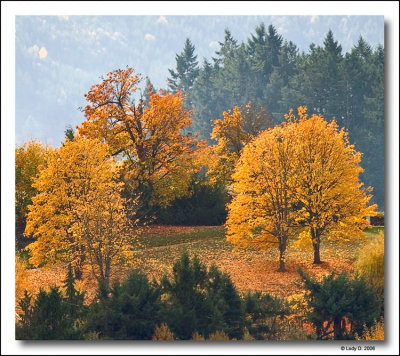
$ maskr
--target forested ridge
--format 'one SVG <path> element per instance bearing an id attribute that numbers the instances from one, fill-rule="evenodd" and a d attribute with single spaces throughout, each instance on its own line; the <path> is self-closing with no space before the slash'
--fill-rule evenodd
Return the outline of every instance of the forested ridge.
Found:
<path id="1" fill-rule="evenodd" d="M 375 49 L 360 36 L 357 43 L 349 52 L 343 53 L 341 46 L 330 30 L 326 35 L 322 47 L 311 43 L 308 52 L 300 52 L 295 43 L 285 40 L 272 25 L 267 26 L 262 22 L 249 37 L 247 41 L 239 43 L 226 28 L 224 41 L 219 42 L 220 47 L 211 59 L 198 60 L 195 47 L 188 37 L 181 53 L 176 54 L 176 68 L 170 69 L 169 88 L 172 92 L 181 91 L 186 95 L 185 106 L 193 110 L 191 131 L 199 133 L 200 137 L 210 140 L 214 120 L 221 118 L 224 111 L 252 102 L 267 109 L 275 124 L 281 123 L 289 109 L 303 105 L 308 107 L 309 112 L 323 115 L 328 120 L 335 118 L 336 122 L 348 131 L 350 142 L 355 145 L 356 150 L 363 153 L 361 165 L 365 169 L 361 177 L 366 186 L 373 186 L 373 201 L 379 205 L 380 210 L 384 210 L 384 48 L 380 45 Z"/>

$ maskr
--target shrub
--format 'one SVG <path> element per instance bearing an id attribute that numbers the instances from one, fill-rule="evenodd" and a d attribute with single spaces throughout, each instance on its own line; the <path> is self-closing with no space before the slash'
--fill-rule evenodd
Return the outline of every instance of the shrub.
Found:
<path id="1" fill-rule="evenodd" d="M 161 224 L 180 225 L 220 225 L 225 222 L 227 213 L 225 205 L 227 201 L 227 195 L 225 189 L 220 185 L 209 185 L 202 182 L 193 182 L 191 186 L 191 196 L 177 199 L 169 206 L 161 209 L 156 213 L 156 221 Z"/>
<path id="2" fill-rule="evenodd" d="M 277 340 L 281 331 L 281 325 L 280 321 L 284 319 L 289 313 L 289 308 L 286 302 L 277 297 L 267 294 L 263 294 L 259 292 L 252 293 L 248 292 L 244 299 L 246 318 L 247 322 L 246 322 L 249 333 L 257 340 Z"/>
<path id="3" fill-rule="evenodd" d="M 208 340 L 213 341 L 229 341 L 230 339 L 228 335 L 223 331 L 218 330 L 218 331 L 215 332 L 211 334 L 210 335 L 208 339 Z"/>
<path id="4" fill-rule="evenodd" d="M 383 341 L 384 339 L 384 322 L 385 321 L 381 320 L 378 322 L 368 329 L 369 328 L 365 327 L 363 332 L 360 336 L 356 334 L 356 340 L 362 340 L 373 341 L 371 340 L 379 341 Z"/>
<path id="5" fill-rule="evenodd" d="M 33 306 L 31 302 L 31 296 L 26 292 L 24 297 L 19 304 L 22 310 L 21 319 L 16 326 L 16 339 L 23 340 L 56 340 L 81 339 L 82 335 L 79 327 L 77 328 L 75 323 L 76 319 L 69 313 L 67 302 L 63 298 L 61 293 L 57 287 L 51 287 L 49 292 L 42 290 L 37 294 Z"/>
<path id="6" fill-rule="evenodd" d="M 100 284 L 99 288 L 97 301 L 94 301 L 90 307 L 90 315 L 87 326 L 87 332 L 98 332 L 100 338 L 107 339 L 117 339 L 152 340 L 156 325 L 161 323 L 159 317 L 161 305 L 160 290 L 155 284 L 150 284 L 146 276 L 135 269 L 124 282 L 115 281 L 110 291 L 105 286 Z"/>
<path id="7" fill-rule="evenodd" d="M 23 259 L 18 256 L 16 256 L 15 265 L 15 296 L 16 300 L 20 300 L 23 296 L 24 295 L 24 291 L 28 289 L 29 287 L 29 276 L 26 269 L 27 269 L 26 263 Z"/>
<path id="8" fill-rule="evenodd" d="M 193 333 L 192 338 L 193 341 L 205 341 L 205 339 L 201 334 L 200 335 L 197 331 Z"/>
<path id="9" fill-rule="evenodd" d="M 369 328 L 379 316 L 379 302 L 376 297 L 375 292 L 365 281 L 364 278 L 356 276 L 353 280 L 348 279 L 345 273 L 340 274 L 335 278 L 334 272 L 324 277 L 321 282 L 312 279 L 299 269 L 299 273 L 302 278 L 306 291 L 305 297 L 310 311 L 306 313 L 306 318 L 315 326 L 318 339 L 323 339 L 329 337 L 333 333 L 333 339 L 354 339 L 356 333 L 362 332 L 364 323 Z M 348 327 L 347 322 L 349 323 L 350 328 Z"/>
<path id="10" fill-rule="evenodd" d="M 152 338 L 152 340 L 158 341 L 167 340 L 174 340 L 174 336 L 173 334 L 168 327 L 168 325 L 164 323 L 160 324 L 162 325 L 157 325 L 155 328 L 154 334 Z"/>
<path id="11" fill-rule="evenodd" d="M 366 281 L 371 287 L 376 288 L 378 296 L 383 302 L 384 292 L 384 233 L 380 232 L 378 236 L 370 242 L 360 250 L 359 255 L 355 264 L 355 269 L 358 273 L 364 277 Z"/>
<path id="12" fill-rule="evenodd" d="M 251 341 L 255 340 L 254 338 L 249 332 L 247 328 L 245 328 L 244 331 L 242 339 L 244 341 Z"/>
<path id="13" fill-rule="evenodd" d="M 58 287 L 51 287 L 49 293 L 41 289 L 33 301 L 26 289 L 23 297 L 18 304 L 21 310 L 20 319 L 16 326 L 16 339 L 27 340 L 47 340 L 82 339 L 83 335 L 82 320 L 85 316 L 86 309 L 83 304 L 84 294 L 77 291 L 74 286 L 75 281 L 72 272 L 71 266 L 69 266 L 68 274 L 64 282 L 65 294 L 64 297 Z"/>
<path id="14" fill-rule="evenodd" d="M 188 340 L 196 332 L 207 337 L 218 330 L 224 331 L 230 338 L 242 338 L 245 323 L 243 304 L 239 295 L 229 276 L 221 272 L 213 265 L 208 270 L 197 257 L 190 259 L 188 254 L 184 253 L 174 266 L 172 280 L 164 277 L 162 284 L 166 299 L 165 310 L 164 314 L 168 324 L 179 339 Z"/>

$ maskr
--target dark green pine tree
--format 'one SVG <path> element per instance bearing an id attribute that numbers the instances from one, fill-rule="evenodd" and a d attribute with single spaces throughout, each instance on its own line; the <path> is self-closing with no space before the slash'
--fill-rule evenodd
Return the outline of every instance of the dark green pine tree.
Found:
<path id="1" fill-rule="evenodd" d="M 270 74 L 272 70 L 272 63 L 267 61 L 267 35 L 264 23 L 261 23 L 255 30 L 255 34 L 251 34 L 248 40 L 247 45 L 247 50 L 252 71 L 252 79 L 254 80 L 254 84 L 256 92 L 256 96 L 253 100 L 259 100 L 264 98 L 264 91 L 266 83 L 268 83 Z"/>
<path id="2" fill-rule="evenodd" d="M 280 299 L 280 298 L 259 292 L 248 292 L 244 298 L 244 307 L 246 319 L 246 325 L 249 332 L 256 340 L 274 340 L 279 339 L 280 327 L 279 319 L 282 319 L 289 314 L 289 309 L 287 303 Z"/>
<path id="3" fill-rule="evenodd" d="M 329 120 L 335 117 L 340 126 L 344 123 L 346 111 L 345 104 L 346 95 L 343 72 L 343 57 L 341 53 L 342 49 L 338 42 L 334 40 L 332 31 L 329 31 L 324 41 L 324 47 L 317 46 L 310 44 L 310 54 L 303 54 L 298 57 L 297 66 L 298 74 L 293 76 L 289 81 L 289 85 L 282 91 L 284 100 L 293 108 L 303 105 L 308 107 L 309 112 L 322 114 Z"/>
<path id="4" fill-rule="evenodd" d="M 194 109 L 193 116 L 193 121 L 192 128 L 194 132 L 198 132 L 200 138 L 209 139 L 211 131 L 211 120 L 216 118 L 221 109 L 220 104 L 221 103 L 216 85 L 216 75 L 217 69 L 209 63 L 205 58 L 193 87 L 192 94 L 192 100 Z"/>
<path id="5" fill-rule="evenodd" d="M 279 64 L 279 57 L 283 41 L 282 36 L 278 34 L 278 33 L 274 26 L 269 24 L 268 28 L 267 39 L 267 61 L 271 63 L 271 70 L 273 66 L 278 66 Z"/>
<path id="6" fill-rule="evenodd" d="M 255 35 L 251 34 L 251 38 L 248 39 L 247 50 L 252 71 L 252 81 L 256 92 L 253 100 L 258 102 L 263 101 L 266 97 L 266 87 L 270 80 L 270 77 L 275 67 L 279 66 L 279 57 L 283 41 L 281 36 L 280 36 L 273 25 L 269 25 L 267 31 L 263 22 L 255 28 Z"/>
<path id="7" fill-rule="evenodd" d="M 355 278 L 351 281 L 344 272 L 335 277 L 334 273 L 324 277 L 322 281 L 319 282 L 311 278 L 299 269 L 299 273 L 305 286 L 306 292 L 305 298 L 310 310 L 306 316 L 315 326 L 318 339 L 332 338 L 336 340 L 347 339 L 355 339 L 355 332 L 360 333 L 364 324 L 369 328 L 378 319 L 380 312 L 380 306 L 375 291 L 368 286 L 363 278 Z M 347 330 L 346 319 L 350 324 L 350 332 Z"/>
<path id="8" fill-rule="evenodd" d="M 324 79 L 324 86 L 323 90 L 324 96 L 323 105 L 324 113 L 327 119 L 335 117 L 339 124 L 343 125 L 345 118 L 345 89 L 342 66 L 343 64 L 342 48 L 338 41 L 335 41 L 331 30 L 329 30 L 325 38 L 323 52 L 321 73 Z"/>
<path id="9" fill-rule="evenodd" d="M 125 340 L 151 340 L 156 326 L 161 324 L 160 315 L 161 302 L 160 297 L 160 288 L 154 283 L 150 283 L 146 275 L 137 270 L 133 270 L 126 280 L 121 283 L 116 281 L 110 289 L 103 285 L 99 284 L 98 300 L 91 304 L 87 325 L 88 332 L 97 332 L 102 339 Z"/>
<path id="10" fill-rule="evenodd" d="M 219 99 L 219 106 L 217 111 L 212 119 L 215 119 L 221 116 L 223 111 L 231 109 L 236 105 L 242 105 L 254 99 L 256 89 L 251 72 L 251 68 L 246 46 L 243 43 L 239 45 L 227 28 L 225 32 L 224 42 L 219 42 L 220 48 L 216 53 L 217 57 L 213 58 L 215 66 L 214 67 L 216 80 L 217 96 Z"/>
<path id="11" fill-rule="evenodd" d="M 358 129 L 365 126 L 364 112 L 364 96 L 371 96 L 371 83 L 368 79 L 368 75 L 367 62 L 369 62 L 372 55 L 372 48 L 360 37 L 356 46 L 352 48 L 350 52 L 345 54 L 344 65 L 344 72 L 346 92 L 346 114 L 344 126 L 349 129 L 351 135 L 357 133 Z"/>
<path id="12" fill-rule="evenodd" d="M 65 299 L 66 307 L 68 313 L 70 317 L 74 319 L 80 316 L 84 308 L 83 304 L 84 298 L 84 293 L 78 292 L 75 288 L 75 280 L 71 264 L 69 264 L 66 279 L 63 281 L 66 295 Z"/>
<path id="13" fill-rule="evenodd" d="M 82 337 L 80 330 L 76 329 L 74 325 L 74 319 L 69 316 L 67 305 L 64 301 L 61 293 L 57 287 L 52 287 L 49 292 L 42 290 L 37 294 L 31 310 L 27 314 L 27 305 L 28 299 L 24 297 L 23 304 L 20 306 L 25 308 L 23 318 L 16 324 L 16 338 L 26 340 L 60 340 L 81 339 Z"/>
<path id="14" fill-rule="evenodd" d="M 176 54 L 176 70 L 168 69 L 171 76 L 168 80 L 168 86 L 170 90 L 174 93 L 180 90 L 186 98 L 185 106 L 191 108 L 192 106 L 191 98 L 190 96 L 193 85 L 198 75 L 199 71 L 197 59 L 197 55 L 194 54 L 195 50 L 194 46 L 191 42 L 188 37 L 185 42 L 183 51 L 179 54 Z"/>
<path id="15" fill-rule="evenodd" d="M 289 87 L 289 79 L 293 77 L 297 74 L 297 69 L 296 65 L 298 54 L 298 50 L 295 44 L 290 41 L 286 41 L 281 48 L 281 52 L 279 55 L 279 65 L 274 67 L 265 90 L 267 104 L 274 118 L 274 122 L 281 122 L 284 114 L 288 112 L 290 108 L 283 99 L 283 92 Z"/>
<path id="16" fill-rule="evenodd" d="M 212 58 L 214 62 L 213 70 L 215 81 L 214 79 L 216 89 L 215 93 L 218 100 L 218 105 L 209 120 L 214 120 L 222 115 L 222 112 L 227 110 L 232 107 L 233 100 L 232 97 L 232 74 L 236 76 L 233 62 L 239 47 L 237 40 L 233 38 L 231 32 L 227 29 L 225 29 L 224 42 L 219 42 L 220 49 L 215 52 L 216 56 Z M 209 129 L 211 132 L 211 127 Z"/>
<path id="17" fill-rule="evenodd" d="M 32 313 L 33 309 L 31 304 L 32 296 L 25 290 L 23 298 L 19 301 L 19 305 L 22 311 L 23 312 L 19 315 L 20 319 L 19 323 L 16 324 L 16 339 L 24 340 L 30 338 L 29 331 L 31 327 L 32 319 Z"/>
<path id="18" fill-rule="evenodd" d="M 219 309 L 222 313 L 222 317 L 224 322 L 226 326 L 223 330 L 230 338 L 241 339 L 243 336 L 244 327 L 245 323 L 244 306 L 243 302 L 238 293 L 236 288 L 230 278 L 227 274 L 222 274 L 221 282 L 222 282 L 217 292 L 217 296 L 221 301 L 223 305 Z"/>
<path id="19" fill-rule="evenodd" d="M 385 206 L 384 197 L 385 182 L 384 181 L 384 165 L 385 159 L 384 155 L 385 149 L 384 124 L 384 96 L 385 90 L 384 85 L 385 81 L 384 74 L 384 50 L 382 46 L 378 46 L 369 59 L 366 64 L 367 66 L 368 80 L 371 86 L 371 91 L 364 94 L 364 107 L 362 111 L 365 122 L 366 131 L 364 135 L 359 137 L 358 142 L 360 149 L 364 154 L 362 163 L 365 171 L 362 175 L 362 179 L 369 185 L 373 187 L 374 200 L 379 206 L 379 210 L 384 210 Z"/>
<path id="20" fill-rule="evenodd" d="M 351 281 L 352 307 L 348 314 L 348 317 L 351 324 L 350 337 L 355 338 L 355 334 L 361 335 L 365 329 L 365 327 L 370 328 L 380 316 L 383 311 L 381 308 L 383 301 L 378 297 L 376 291 L 369 286 L 363 277 L 357 276 Z"/>
<path id="21" fill-rule="evenodd" d="M 234 56 L 229 59 L 224 67 L 225 85 L 229 92 L 229 96 L 230 100 L 229 104 L 229 108 L 232 108 L 236 105 L 244 105 L 251 101 L 258 101 L 254 99 L 256 95 L 256 87 L 252 79 L 251 70 L 245 45 L 242 43 L 238 48 Z"/>
<path id="22" fill-rule="evenodd" d="M 226 63 L 227 60 L 232 57 L 238 48 L 239 46 L 237 42 L 233 37 L 229 29 L 225 29 L 224 32 L 224 42 L 218 42 L 220 47 L 219 51 L 215 52 L 217 56 L 218 57 L 213 57 L 214 64 L 224 67 Z"/>
<path id="23" fill-rule="evenodd" d="M 191 260 L 187 252 L 185 252 L 178 261 L 174 264 L 172 280 L 170 281 L 166 278 L 163 279 L 162 284 L 166 298 L 167 306 L 164 311 L 165 319 L 171 330 L 179 339 L 186 340 L 191 339 L 195 330 L 206 337 L 208 336 L 209 320 L 212 314 L 212 310 L 210 306 L 206 301 L 205 288 L 207 273 L 205 266 L 201 264 L 200 260 L 196 257 Z"/>

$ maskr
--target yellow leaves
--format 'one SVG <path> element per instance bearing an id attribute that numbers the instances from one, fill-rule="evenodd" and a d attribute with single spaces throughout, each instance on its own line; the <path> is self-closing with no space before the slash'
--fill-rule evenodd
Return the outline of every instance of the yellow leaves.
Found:
<path id="1" fill-rule="evenodd" d="M 271 125 L 271 118 L 266 108 L 262 107 L 258 108 L 255 103 L 251 102 L 241 108 L 234 106 L 233 111 L 223 112 L 223 119 L 218 119 L 214 121 L 214 126 L 210 137 L 218 142 L 211 147 L 210 158 L 208 164 L 209 170 L 207 174 L 212 182 L 220 181 L 229 185 L 232 181 L 231 176 L 234 170 L 234 166 L 238 161 L 243 147 L 251 141 L 261 131 Z"/>
<path id="2" fill-rule="evenodd" d="M 293 245 L 293 248 L 302 250 L 307 249 L 312 249 L 312 239 L 310 233 L 311 232 L 307 229 L 300 232 L 297 240 L 293 242 L 292 247 Z"/>
<path id="3" fill-rule="evenodd" d="M 109 158 L 107 145 L 100 143 L 96 140 L 85 139 L 78 135 L 74 141 L 69 141 L 55 151 L 53 155 L 49 158 L 47 167 L 41 170 L 34 186 L 42 192 L 33 199 L 33 204 L 28 215 L 25 234 L 34 236 L 38 239 L 26 247 L 32 255 L 30 262 L 36 266 L 44 262 L 52 264 L 60 260 L 70 262 L 76 265 L 83 262 L 91 264 L 97 274 L 108 265 L 112 265 L 115 261 L 124 257 L 129 249 L 131 239 L 128 229 L 128 220 L 125 213 L 125 200 L 120 196 L 124 185 L 115 181 L 119 174 L 119 167 Z M 133 207 L 136 201 L 131 201 Z"/>
<path id="4" fill-rule="evenodd" d="M 384 335 L 384 322 L 385 321 L 381 320 L 375 324 L 369 329 L 366 328 L 361 336 L 356 335 L 356 340 L 378 341 L 383 341 L 385 340 Z"/>
<path id="5" fill-rule="evenodd" d="M 15 300 L 18 301 L 23 297 L 25 290 L 30 290 L 29 277 L 27 270 L 26 263 L 23 259 L 17 256 L 16 255 L 15 262 Z"/>
<path id="6" fill-rule="evenodd" d="M 32 184 L 39 171 L 40 167 L 46 164 L 46 160 L 51 151 L 51 148 L 47 146 L 43 146 L 39 141 L 35 140 L 26 142 L 22 145 L 17 147 L 15 150 L 15 163 L 16 183 L 15 187 L 16 211 L 17 219 L 23 219 L 28 212 L 28 206 L 31 202 L 32 197 L 38 192 Z"/>
<path id="7" fill-rule="evenodd" d="M 320 242 L 321 237 L 328 236 L 332 239 L 347 241 L 351 238 L 362 238 L 364 228 L 369 226 L 365 216 L 373 216 L 376 206 L 367 204 L 371 197 L 358 179 L 362 170 L 359 165 L 361 156 L 348 141 L 347 133 L 339 129 L 335 121 L 328 122 L 320 115 L 307 116 L 306 107 L 298 107 L 298 117 L 291 111 L 285 116 L 286 120 L 283 124 L 263 132 L 243 148 L 233 176 L 233 198 L 229 208 L 227 227 L 230 242 L 248 246 L 257 241 L 262 245 L 261 232 L 256 236 L 253 229 L 257 224 L 278 240 L 295 227 L 301 229 L 297 241 L 293 243 L 294 248 L 310 247 Z M 311 231 L 315 239 L 311 239 Z"/>

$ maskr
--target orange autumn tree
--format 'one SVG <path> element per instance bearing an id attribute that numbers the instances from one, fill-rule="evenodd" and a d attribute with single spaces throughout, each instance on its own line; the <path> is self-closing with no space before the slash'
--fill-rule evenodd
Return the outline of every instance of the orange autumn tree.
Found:
<path id="1" fill-rule="evenodd" d="M 118 70 L 108 73 L 101 83 L 92 86 L 90 90 L 85 96 L 88 103 L 84 112 L 87 119 L 78 128 L 79 134 L 85 137 L 97 139 L 108 144 L 110 155 L 122 157 L 124 172 L 124 179 L 133 194 L 139 194 L 142 214 L 146 215 L 154 205 L 164 206 L 176 198 L 187 195 L 190 179 L 197 167 L 192 158 L 198 141 L 191 135 L 182 132 L 191 125 L 191 113 L 183 107 L 183 98 L 181 94 L 162 93 L 152 94 L 146 106 L 139 94 L 141 78 L 131 67 L 125 70 Z M 137 101 L 135 105 L 135 96 Z"/>
<path id="2" fill-rule="evenodd" d="M 33 185 L 39 192 L 32 200 L 34 205 L 29 206 L 29 210 L 25 232 L 26 236 L 32 236 L 37 239 L 26 247 L 31 256 L 29 262 L 36 266 L 44 263 L 50 265 L 62 261 L 71 263 L 74 267 L 77 278 L 81 277 L 82 269 L 85 265 L 89 265 L 94 276 L 108 285 L 113 266 L 127 263 L 131 257 L 132 239 L 125 210 L 125 200 L 120 196 L 124 185 L 115 181 L 119 173 L 119 168 L 115 161 L 108 156 L 109 147 L 93 139 L 87 139 L 77 136 L 74 141 L 67 141 L 59 148 L 54 151 L 48 158 L 47 166 L 41 170 Z"/>
<path id="3" fill-rule="evenodd" d="M 47 152 L 49 152 L 50 148 L 44 146 L 37 140 L 32 140 L 16 147 L 15 152 L 15 194 L 16 230 L 17 236 L 24 231 L 26 222 L 26 216 L 28 212 L 28 207 L 32 202 L 32 197 L 37 194 L 37 190 L 32 185 L 34 179 L 38 173 L 40 166 L 45 165 Z"/>
<path id="4" fill-rule="evenodd" d="M 313 114 L 310 118 L 306 113 L 307 107 L 299 107 L 297 118 L 292 110 L 286 115 L 286 119 L 294 122 L 296 134 L 296 150 L 292 160 L 296 166 L 295 174 L 297 178 L 295 189 L 295 198 L 297 202 L 297 221 L 302 230 L 297 244 L 311 244 L 314 251 L 314 264 L 321 264 L 320 253 L 320 244 L 323 239 L 346 241 L 356 238 L 364 238 L 363 230 L 370 224 L 366 217 L 375 215 L 376 205 L 369 205 L 371 188 L 365 188 L 358 177 L 363 171 L 360 165 L 362 155 L 349 143 L 347 131 L 340 129 L 334 119 L 329 123 L 320 115 Z"/>
<path id="5" fill-rule="evenodd" d="M 227 230 L 227 239 L 239 247 L 245 248 L 250 246 L 264 250 L 273 247 L 279 247 L 279 271 L 285 271 L 285 254 L 287 243 L 293 236 L 292 227 L 295 221 L 295 215 L 293 189 L 296 183 L 295 168 L 293 160 L 295 148 L 295 135 L 292 124 L 285 124 L 264 131 L 244 148 L 233 175 L 233 196 L 232 201 L 229 205 L 229 211 L 226 224 Z"/>
<path id="6" fill-rule="evenodd" d="M 236 164 L 240 156 L 243 147 L 261 132 L 272 125 L 272 119 L 266 108 L 267 107 L 257 105 L 253 101 L 242 107 L 235 106 L 232 111 L 223 112 L 223 119 L 218 119 L 214 121 L 214 126 L 210 137 L 218 142 L 215 145 L 211 146 L 207 152 L 208 158 L 206 162 L 208 169 L 207 175 L 214 184 L 217 180 L 227 185 L 232 183 L 232 175 Z"/>

